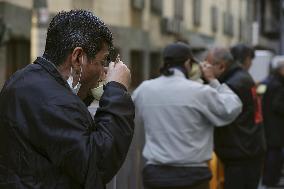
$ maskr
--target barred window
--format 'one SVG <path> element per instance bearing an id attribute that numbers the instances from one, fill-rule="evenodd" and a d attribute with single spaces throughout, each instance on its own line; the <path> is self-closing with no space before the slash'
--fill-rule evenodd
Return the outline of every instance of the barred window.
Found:
<path id="1" fill-rule="evenodd" d="M 193 0 L 193 20 L 194 26 L 200 26 L 201 24 L 201 10 L 202 0 Z"/>
<path id="2" fill-rule="evenodd" d="M 174 17 L 179 20 L 183 20 L 184 18 L 184 0 L 174 0 Z"/>
<path id="3" fill-rule="evenodd" d="M 163 1 L 161 0 L 152 0 L 150 1 L 151 3 L 151 11 L 156 14 L 161 15 L 162 15 L 162 7 L 163 3 L 162 5 Z"/>

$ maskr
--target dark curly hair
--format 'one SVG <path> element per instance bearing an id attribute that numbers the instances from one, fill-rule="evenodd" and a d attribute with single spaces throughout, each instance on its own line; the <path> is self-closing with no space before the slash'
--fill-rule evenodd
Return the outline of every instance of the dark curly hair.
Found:
<path id="1" fill-rule="evenodd" d="M 112 34 L 108 27 L 96 16 L 91 12 L 83 10 L 72 10 L 67 12 L 63 11 L 57 14 L 51 21 L 48 28 L 46 42 L 45 50 L 43 56 L 54 63 L 57 66 L 63 63 L 63 62 L 72 51 L 77 47 L 81 47 L 86 53 L 88 58 L 94 58 L 97 53 L 101 50 L 103 43 L 106 43 L 111 49 L 113 39 Z"/>

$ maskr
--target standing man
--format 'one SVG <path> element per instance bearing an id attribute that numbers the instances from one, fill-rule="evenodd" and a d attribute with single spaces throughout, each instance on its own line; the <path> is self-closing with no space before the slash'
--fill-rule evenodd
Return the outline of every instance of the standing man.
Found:
<path id="1" fill-rule="evenodd" d="M 237 117 L 241 110 L 242 105 L 239 99 L 226 84 L 220 84 L 213 73 L 211 65 L 203 64 L 202 69 L 204 74 L 204 78 L 209 82 L 209 86 L 187 79 L 192 63 L 196 62 L 188 45 L 179 42 L 168 45 L 164 50 L 163 55 L 164 66 L 161 70 L 162 76 L 155 79 L 143 82 L 134 92 L 133 97 L 136 109 L 136 115 L 137 127 L 144 126 L 145 132 L 145 145 L 143 151 L 143 155 L 146 160 L 146 165 L 143 171 L 143 175 L 144 185 L 150 189 L 208 189 L 211 173 L 208 167 L 208 161 L 211 159 L 213 147 L 213 134 L 214 126 L 221 126 L 229 124 Z"/>
<path id="2" fill-rule="evenodd" d="M 274 58 L 273 63 L 274 61 L 272 74 L 266 81 L 267 89 L 263 96 L 263 107 L 264 125 L 267 144 L 267 150 L 264 167 L 263 176 L 263 184 L 268 187 L 276 187 L 281 177 L 283 166 L 284 160 L 284 97 L 284 63 L 283 59 Z"/>
<path id="3" fill-rule="evenodd" d="M 227 49 L 221 48 L 216 48 L 209 51 L 207 58 L 207 60 L 213 67 L 214 72 L 221 83 L 226 83 L 240 98 L 243 104 L 243 108 L 242 112 L 235 121 L 229 124 L 225 127 L 215 128 L 214 136 L 215 152 L 224 164 L 225 178 L 225 189 L 257 189 L 261 173 L 261 169 L 263 164 L 263 157 L 265 150 L 264 130 L 262 123 L 261 108 L 256 93 L 256 88 L 253 80 L 249 74 L 237 62 L 233 60 L 231 54 Z"/>
<path id="4" fill-rule="evenodd" d="M 85 105 L 76 94 L 82 85 L 93 88 L 103 72 L 104 66 L 109 53 L 109 49 L 112 45 L 112 34 L 105 24 L 97 17 L 90 12 L 81 10 L 58 13 L 52 20 L 48 29 L 44 55 L 36 59 L 34 63 L 15 73 L 5 84 L 0 94 L 0 188 L 17 189 L 15 188 L 71 189 L 84 188 L 103 189 L 105 184 L 114 176 L 124 161 L 133 135 L 134 119 L 134 105 L 127 91 L 130 80 L 130 73 L 127 67 L 122 62 L 110 63 L 107 75 L 107 83 L 96 114 L 93 120 Z"/>

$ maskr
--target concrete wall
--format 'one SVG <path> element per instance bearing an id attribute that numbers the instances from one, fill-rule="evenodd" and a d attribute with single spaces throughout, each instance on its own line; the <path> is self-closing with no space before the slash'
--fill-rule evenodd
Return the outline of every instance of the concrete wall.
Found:
<path id="1" fill-rule="evenodd" d="M 63 10 L 66 10 L 67 11 L 72 9 L 73 7 L 72 0 L 47 0 L 48 9 L 51 14 L 54 14 Z"/>
<path id="2" fill-rule="evenodd" d="M 130 27 L 131 20 L 130 13 L 130 1 L 128 0 L 94 0 L 93 6 L 94 13 L 98 16 L 102 18 L 106 23 L 113 26 L 126 27 Z"/>

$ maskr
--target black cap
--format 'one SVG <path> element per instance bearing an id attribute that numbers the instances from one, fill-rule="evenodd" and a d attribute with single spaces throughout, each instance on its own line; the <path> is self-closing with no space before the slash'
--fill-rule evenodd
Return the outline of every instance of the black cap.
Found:
<path id="1" fill-rule="evenodd" d="M 184 63 L 186 60 L 191 59 L 191 61 L 198 63 L 199 61 L 195 58 L 194 58 L 193 54 L 189 45 L 182 42 L 175 42 L 177 43 L 173 43 L 165 47 L 164 51 L 163 52 L 163 59 L 165 63 L 170 63 L 168 64 L 175 63 Z"/>

